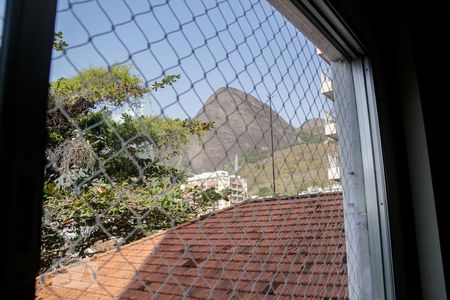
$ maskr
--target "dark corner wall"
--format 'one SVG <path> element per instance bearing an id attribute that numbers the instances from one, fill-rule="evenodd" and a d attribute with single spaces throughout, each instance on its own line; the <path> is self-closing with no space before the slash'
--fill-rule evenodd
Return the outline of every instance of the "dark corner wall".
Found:
<path id="1" fill-rule="evenodd" d="M 446 125 L 450 123 L 450 116 L 445 107 L 449 99 L 449 70 L 446 66 L 449 57 L 444 45 L 449 26 L 445 23 L 449 16 L 444 4 L 437 1 L 383 1 L 329 0 L 328 2 L 336 11 L 365 47 L 373 69 L 384 160 L 386 171 L 392 245 L 397 299 L 417 299 L 420 295 L 427 299 L 445 299 L 445 294 L 449 295 L 449 262 L 450 258 L 449 233 L 449 218 L 444 204 L 448 197 L 446 193 L 446 183 L 448 168 L 448 154 L 446 150 Z"/>
<path id="2" fill-rule="evenodd" d="M 1 256 L 0 267 L 2 278 L 0 282 L 3 299 L 34 299 L 35 277 L 39 271 L 40 226 L 43 173 L 45 162 L 45 145 L 47 136 L 45 128 L 50 66 L 56 7 L 56 0 L 37 1 L 33 0 L 8 0 L 6 6 L 2 42 L 0 52 L 0 196 L 2 215 L 0 219 L 1 237 Z"/>

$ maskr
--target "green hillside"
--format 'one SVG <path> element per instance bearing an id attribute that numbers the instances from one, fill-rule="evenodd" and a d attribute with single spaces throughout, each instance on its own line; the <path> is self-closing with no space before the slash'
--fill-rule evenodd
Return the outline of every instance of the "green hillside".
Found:
<path id="1" fill-rule="evenodd" d="M 319 118 L 313 118 L 304 122 L 301 127 L 297 129 L 297 139 L 299 143 L 308 143 L 312 144 L 319 143 L 323 143 L 326 139 L 324 125 L 327 122 L 323 119 Z"/>
<path id="2" fill-rule="evenodd" d="M 328 164 L 327 153 L 333 152 L 337 152 L 337 146 L 332 143 L 302 143 L 279 150 L 274 152 L 276 186 L 276 192 L 282 195 L 294 195 L 305 190 L 310 186 L 323 186 L 331 184 L 327 177 Z M 257 195 L 261 196 L 272 195 L 272 160 L 269 150 L 261 150 L 258 152 L 254 152 L 248 155 L 245 160 L 242 156 L 239 160 L 240 164 L 239 174 L 248 181 L 248 191 L 250 196 Z M 226 166 L 226 171 L 233 172 L 233 168 L 230 164 Z"/>

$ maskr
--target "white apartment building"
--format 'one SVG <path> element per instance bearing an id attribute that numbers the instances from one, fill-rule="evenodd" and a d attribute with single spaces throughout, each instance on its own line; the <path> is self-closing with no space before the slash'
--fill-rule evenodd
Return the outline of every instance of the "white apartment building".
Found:
<path id="1" fill-rule="evenodd" d="M 336 125 L 336 121 L 335 110 L 325 111 L 325 123 L 324 125 L 325 135 L 330 139 L 337 141 L 338 137 Z M 341 182 L 341 175 L 339 163 L 338 153 L 327 153 L 329 163 L 328 174 L 328 179 L 337 182 Z M 322 71 L 321 76 L 321 83 L 320 90 L 323 95 L 329 100 L 334 101 L 334 97 L 333 86 L 332 78 L 328 72 Z M 318 55 L 322 58 L 329 64 L 330 63 L 319 49 L 316 49 Z"/>
<path id="2" fill-rule="evenodd" d="M 232 204 L 238 203 L 248 199 L 247 180 L 237 175 L 231 175 L 226 171 L 215 171 L 213 172 L 206 172 L 199 174 L 193 176 L 188 178 L 188 187 L 192 188 L 198 186 L 203 189 L 214 188 L 218 191 L 222 191 L 228 188 L 230 191 L 229 201 L 224 200 L 220 200 L 212 209 L 221 209 L 226 207 Z"/>

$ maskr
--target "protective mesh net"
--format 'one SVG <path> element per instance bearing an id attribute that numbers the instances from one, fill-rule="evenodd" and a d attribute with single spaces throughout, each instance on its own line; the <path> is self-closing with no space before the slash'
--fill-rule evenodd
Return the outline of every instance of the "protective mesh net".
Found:
<path id="1" fill-rule="evenodd" d="M 352 143 L 351 130 L 337 121 L 346 124 L 345 108 L 335 111 L 333 86 L 340 84 L 330 65 L 320 57 L 314 45 L 266 1 L 125 1 L 80 0 L 59 2 L 58 7 L 47 124 L 49 133 L 42 233 L 41 270 L 37 285 L 37 296 L 44 298 L 198 298 L 202 299 L 297 298 L 345 299 L 349 297 L 348 278 L 353 266 L 347 264 L 346 244 L 340 168 L 352 160 L 339 153 L 339 146 Z M 347 86 L 341 85 L 342 98 Z"/>

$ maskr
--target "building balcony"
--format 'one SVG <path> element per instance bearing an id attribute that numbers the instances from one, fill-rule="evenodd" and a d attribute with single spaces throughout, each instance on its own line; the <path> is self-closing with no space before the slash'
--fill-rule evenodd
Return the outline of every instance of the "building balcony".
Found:
<path id="1" fill-rule="evenodd" d="M 330 59 L 326 56 L 324 52 L 323 52 L 318 48 L 316 48 L 316 52 L 318 56 L 322 58 L 326 63 L 330 65 L 331 63 Z"/>
<path id="2" fill-rule="evenodd" d="M 338 136 L 337 137 L 336 123 L 328 123 L 328 122 L 324 124 L 324 129 L 325 135 L 335 140 L 337 140 Z"/>
<path id="3" fill-rule="evenodd" d="M 328 168 L 328 179 L 331 180 L 336 181 L 340 181 L 341 177 L 340 172 L 340 168 L 338 167 L 332 167 Z"/>
<path id="4" fill-rule="evenodd" d="M 332 81 L 330 77 L 324 72 L 322 72 L 321 75 L 321 81 L 320 92 L 326 97 L 331 100 L 334 100 L 334 97 L 332 85 Z"/>

